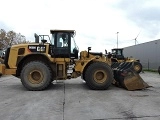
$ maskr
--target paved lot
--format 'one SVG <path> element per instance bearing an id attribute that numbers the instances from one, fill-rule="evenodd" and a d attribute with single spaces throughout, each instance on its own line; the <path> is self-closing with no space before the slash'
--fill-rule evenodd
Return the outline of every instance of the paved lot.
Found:
<path id="1" fill-rule="evenodd" d="M 91 119 L 122 120 L 159 120 L 160 118 L 160 75 L 156 73 L 150 73 L 146 72 L 139 75 L 144 79 L 149 85 L 154 86 L 147 89 L 139 91 L 127 91 L 123 89 L 112 86 L 107 90 L 103 91 L 97 91 L 88 89 L 85 83 L 79 78 L 73 80 L 69 80 L 64 82 L 53 83 L 50 88 L 44 91 L 27 91 L 21 84 L 20 80 L 12 76 L 4 76 L 0 78 L 0 120 L 87 120 Z"/>

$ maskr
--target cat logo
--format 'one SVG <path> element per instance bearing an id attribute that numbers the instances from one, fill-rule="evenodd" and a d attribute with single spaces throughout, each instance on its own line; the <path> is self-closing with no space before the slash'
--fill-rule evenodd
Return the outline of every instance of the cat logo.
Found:
<path id="1" fill-rule="evenodd" d="M 46 52 L 46 45 L 32 45 L 28 46 L 29 51 L 34 52 L 42 52 L 42 53 Z"/>
<path id="2" fill-rule="evenodd" d="M 37 46 L 37 51 L 44 52 L 45 50 L 45 46 Z"/>

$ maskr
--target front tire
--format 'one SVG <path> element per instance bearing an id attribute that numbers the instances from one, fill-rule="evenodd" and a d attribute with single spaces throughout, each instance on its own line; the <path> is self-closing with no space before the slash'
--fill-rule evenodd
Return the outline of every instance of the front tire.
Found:
<path id="1" fill-rule="evenodd" d="M 138 73 L 140 73 L 142 70 L 142 64 L 139 62 L 134 62 L 134 70 Z"/>
<path id="2" fill-rule="evenodd" d="M 87 69 L 85 73 L 86 83 L 87 84 L 89 88 L 96 90 L 104 90 L 108 88 L 111 84 L 113 80 L 113 75 L 110 65 L 109 67 L 106 63 L 100 62 L 95 62 L 91 64 Z"/>
<path id="3" fill-rule="evenodd" d="M 29 90 L 34 90 L 38 91 L 39 90 L 43 90 L 47 88 L 51 82 L 51 78 L 52 74 L 51 73 L 51 69 L 44 63 L 40 61 L 33 61 L 31 62 L 30 62 L 23 67 L 21 74 L 21 81 L 24 87 Z"/>

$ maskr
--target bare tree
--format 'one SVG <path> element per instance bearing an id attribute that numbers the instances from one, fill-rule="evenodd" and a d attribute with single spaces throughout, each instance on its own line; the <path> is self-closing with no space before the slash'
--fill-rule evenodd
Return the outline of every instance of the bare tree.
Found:
<path id="1" fill-rule="evenodd" d="M 16 33 L 14 31 L 10 31 L 8 32 L 7 33 L 7 38 L 10 40 L 8 41 L 10 46 L 12 45 L 14 41 L 16 41 L 15 37 L 16 39 Z"/>
<path id="2" fill-rule="evenodd" d="M 6 32 L 4 29 L 0 29 L 0 49 L 2 49 L 6 47 L 4 46 L 8 46 L 8 40 L 6 36 L 7 33 Z"/>
<path id="3" fill-rule="evenodd" d="M 13 40 L 13 44 L 17 44 L 28 43 L 30 41 L 26 41 L 26 39 L 24 35 L 21 35 L 21 33 L 17 33 L 15 38 Z"/>
<path id="4" fill-rule="evenodd" d="M 8 31 L 7 33 L 4 29 L 0 29 L 0 49 L 4 49 L 8 47 L 9 46 L 16 44 L 26 43 L 30 43 L 29 42 L 28 40 L 27 42 L 25 36 L 20 33 L 17 33 L 13 31 Z"/>

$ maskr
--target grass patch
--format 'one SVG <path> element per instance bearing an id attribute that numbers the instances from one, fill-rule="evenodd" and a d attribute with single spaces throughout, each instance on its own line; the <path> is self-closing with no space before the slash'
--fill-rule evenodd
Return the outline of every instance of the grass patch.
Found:
<path id="1" fill-rule="evenodd" d="M 158 70 L 152 69 L 143 69 L 143 71 L 154 72 L 158 73 Z"/>

